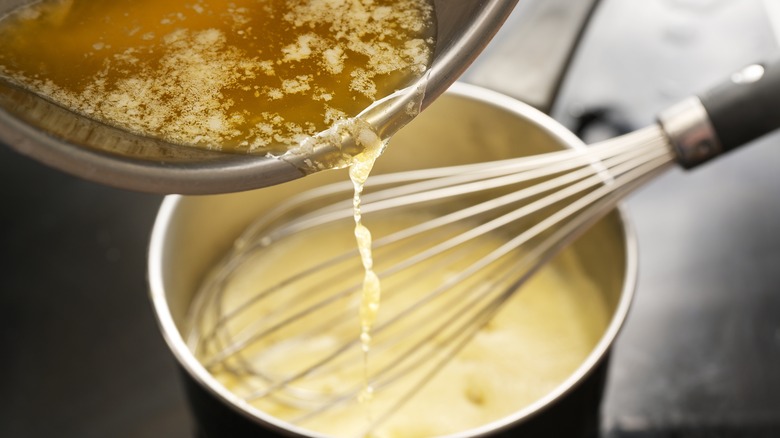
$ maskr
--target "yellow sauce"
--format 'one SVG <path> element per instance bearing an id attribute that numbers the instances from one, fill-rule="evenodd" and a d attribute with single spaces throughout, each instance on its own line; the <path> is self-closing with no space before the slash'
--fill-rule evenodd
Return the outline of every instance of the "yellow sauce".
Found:
<path id="1" fill-rule="evenodd" d="M 171 0 L 45 0 L 22 7 L 0 20 L 0 75 L 73 111 L 142 135 L 158 137 L 174 143 L 239 152 L 278 153 L 341 120 L 352 118 L 375 101 L 409 84 L 422 75 L 431 61 L 434 26 L 430 0 Z"/>
<path id="2" fill-rule="evenodd" d="M 373 437 L 427 437 L 464 431 L 504 417 L 540 399 L 569 377 L 596 345 L 607 325 L 608 313 L 602 297 L 580 267 L 573 253 L 567 252 L 540 272 L 505 304 L 499 313 L 432 379 L 424 377 L 428 366 L 439 360 L 435 356 L 453 343 L 447 340 L 448 328 L 458 329 L 457 323 L 437 330 L 451 312 L 469 312 L 481 306 L 471 305 L 459 309 L 482 290 L 496 288 L 495 275 L 485 270 L 472 279 L 461 282 L 438 298 L 417 306 L 423 313 L 405 316 L 391 329 L 380 329 L 410 304 L 419 303 L 422 296 L 452 278 L 486 253 L 507 241 L 505 236 L 497 234 L 475 240 L 469 246 L 411 266 L 400 274 L 382 278 L 382 310 L 377 314 L 372 338 L 369 380 L 377 383 L 376 373 L 421 340 L 421 333 L 435 333 L 415 350 L 426 351 L 426 359 L 408 375 L 389 386 L 377 385 L 370 405 L 373 420 L 378 420 L 412 388 L 422 386 L 421 392 L 369 434 Z M 245 345 L 238 354 L 208 366 L 210 372 L 227 388 L 262 411 L 291 422 L 329 402 L 328 397 L 359 393 L 366 376 L 360 359 L 364 352 L 353 328 L 359 322 L 364 271 L 360 261 L 350 256 L 344 262 L 283 287 L 274 295 L 252 302 L 243 313 L 231 316 L 230 321 L 219 329 L 218 342 L 205 342 L 195 352 L 206 365 L 221 346 L 247 334 L 255 334 L 316 301 L 342 290 L 353 290 L 351 294 L 304 316 L 280 330 Z M 259 293 L 260 289 L 276 284 L 318 262 L 354 249 L 349 222 L 340 222 L 288 236 L 256 251 L 240 265 L 222 290 L 218 305 L 208 304 L 202 317 L 191 323 L 200 336 L 211 331 L 217 320 Z M 366 406 L 350 395 L 348 402 L 298 423 L 301 427 L 336 436 L 362 436 L 366 434 Z M 373 270 L 386 273 L 388 267 L 419 252 L 423 241 L 432 236 L 420 236 L 410 248 L 395 246 L 375 248 Z M 371 228 L 377 238 L 430 217 L 428 212 L 416 212 L 399 216 L 371 215 Z M 352 340 L 348 352 L 316 372 L 279 387 L 269 395 L 258 399 L 251 396 L 269 388 L 269 381 L 278 382 L 295 375 Z M 463 223 L 444 227 L 435 233 L 449 235 L 470 230 L 473 224 Z"/>

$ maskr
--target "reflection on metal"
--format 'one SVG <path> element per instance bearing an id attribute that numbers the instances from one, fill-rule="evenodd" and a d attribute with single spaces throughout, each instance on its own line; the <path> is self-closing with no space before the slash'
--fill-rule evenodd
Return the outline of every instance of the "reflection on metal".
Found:
<path id="1" fill-rule="evenodd" d="M 659 121 L 675 150 L 680 164 L 686 168 L 691 168 L 723 153 L 723 148 L 719 141 L 706 110 L 698 97 L 689 97 L 659 114 Z"/>
<path id="2" fill-rule="evenodd" d="M 759 64 L 753 64 L 733 74 L 731 77 L 732 82 L 739 84 L 745 84 L 757 82 L 759 80 L 764 76 L 765 70 L 764 66 Z"/>

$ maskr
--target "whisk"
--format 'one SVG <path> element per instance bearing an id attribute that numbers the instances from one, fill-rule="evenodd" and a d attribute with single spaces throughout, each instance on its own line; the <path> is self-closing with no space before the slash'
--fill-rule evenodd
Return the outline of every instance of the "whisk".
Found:
<path id="1" fill-rule="evenodd" d="M 660 114 L 658 124 L 590 147 L 493 162 L 372 176 L 361 209 L 368 217 L 382 218 L 385 234 L 374 240 L 375 269 L 383 284 L 381 316 L 373 330 L 369 366 L 365 364 L 355 324 L 363 271 L 354 248 L 327 254 L 309 265 L 295 259 L 284 275 L 267 268 L 268 281 L 259 284 L 250 296 L 229 297 L 225 289 L 243 267 L 288 241 L 308 242 L 314 232 L 329 235 L 336 224 L 351 224 L 350 184 L 336 184 L 301 193 L 264 215 L 246 231 L 203 286 L 193 307 L 189 345 L 207 369 L 245 382 L 239 395 L 251 403 L 266 401 L 288 407 L 294 414 L 289 421 L 301 424 L 364 395 L 366 386 L 374 393 L 392 401 L 372 421 L 371 429 L 395 413 L 472 339 L 535 272 L 615 206 L 626 195 L 676 164 L 692 167 L 780 127 L 780 67 L 755 64 L 732 76 L 730 81 L 701 98 L 690 98 Z M 410 297 L 410 285 L 425 281 L 425 293 Z M 330 378 L 335 372 L 346 378 L 336 383 Z"/>

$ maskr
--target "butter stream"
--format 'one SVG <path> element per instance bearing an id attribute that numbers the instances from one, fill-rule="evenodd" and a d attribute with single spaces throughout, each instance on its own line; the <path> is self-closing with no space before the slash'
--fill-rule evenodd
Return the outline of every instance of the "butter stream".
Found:
<path id="1" fill-rule="evenodd" d="M 376 321 L 381 299 L 381 286 L 379 278 L 373 269 L 372 238 L 370 230 L 362 224 L 361 197 L 364 186 L 376 160 L 381 154 L 385 144 L 370 128 L 364 128 L 357 131 L 356 142 L 363 148 L 363 152 L 354 157 L 349 170 L 349 175 L 354 187 L 353 206 L 353 213 L 355 224 L 354 232 L 364 271 L 361 300 L 359 311 L 360 330 L 360 340 L 364 358 L 364 387 L 359 397 L 359 401 L 366 405 L 369 424 L 372 419 L 368 405 L 373 397 L 373 391 L 369 379 L 369 355 L 371 343 L 371 331 Z"/>

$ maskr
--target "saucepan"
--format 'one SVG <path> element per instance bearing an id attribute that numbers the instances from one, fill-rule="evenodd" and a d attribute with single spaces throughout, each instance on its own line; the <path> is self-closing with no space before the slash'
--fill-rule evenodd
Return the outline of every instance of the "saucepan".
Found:
<path id="1" fill-rule="evenodd" d="M 308 189 L 348 178 L 344 172 L 334 171 L 311 175 L 299 180 L 258 190 L 232 194 L 191 197 L 173 195 L 164 200 L 153 230 L 149 256 L 149 278 L 152 300 L 164 337 L 182 369 L 190 401 L 201 432 L 205 437 L 296 436 L 320 436 L 274 418 L 244 402 L 222 386 L 198 361 L 185 344 L 188 313 L 199 283 L 248 224 L 284 199 Z M 576 369 L 547 394 L 529 405 L 519 406 L 509 415 L 458 436 L 494 436 L 503 434 L 534 437 L 564 436 L 571 437 L 596 437 L 598 423 L 598 412 L 610 348 L 627 314 L 636 282 L 637 252 L 633 232 L 623 212 L 617 208 L 575 243 L 572 250 L 591 284 L 595 287 L 608 315 L 608 323 L 593 349 Z M 375 169 L 377 173 L 483 161 L 585 146 L 577 137 L 546 115 L 526 104 L 480 87 L 457 83 L 394 137 Z"/>

